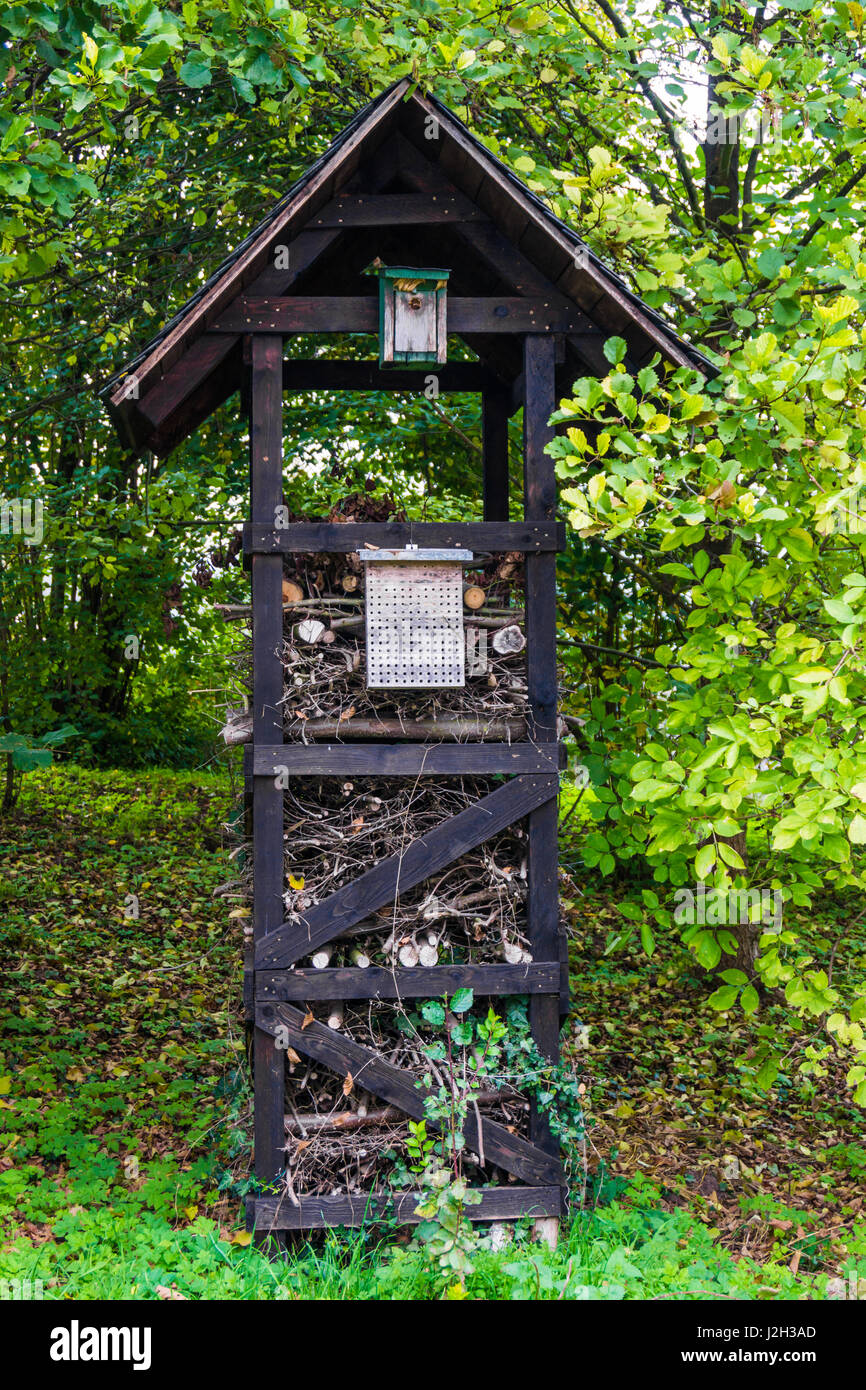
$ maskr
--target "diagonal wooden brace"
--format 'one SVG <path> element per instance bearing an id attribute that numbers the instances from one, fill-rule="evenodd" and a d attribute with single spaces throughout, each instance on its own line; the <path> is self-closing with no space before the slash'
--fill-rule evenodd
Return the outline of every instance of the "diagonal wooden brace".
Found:
<path id="1" fill-rule="evenodd" d="M 398 1107 L 417 1120 L 425 1118 L 423 1092 L 409 1073 L 387 1062 L 372 1050 L 320 1023 L 311 1022 L 304 1026 L 305 1013 L 287 1003 L 259 1004 L 256 1011 L 256 1025 L 298 1051 L 314 1058 L 343 1076 L 350 1072 L 356 1085 Z M 466 1142 L 473 1152 L 528 1183 L 559 1185 L 564 1181 L 559 1160 L 485 1116 L 479 1125 L 476 1116 L 471 1112 L 463 1129 Z"/>
<path id="2" fill-rule="evenodd" d="M 557 797 L 558 777 L 546 775 L 517 776 L 409 845 L 401 854 L 391 856 L 305 913 L 298 922 L 286 922 L 256 942 L 256 969 L 283 969 L 363 920 L 395 898 L 539 806 Z"/>

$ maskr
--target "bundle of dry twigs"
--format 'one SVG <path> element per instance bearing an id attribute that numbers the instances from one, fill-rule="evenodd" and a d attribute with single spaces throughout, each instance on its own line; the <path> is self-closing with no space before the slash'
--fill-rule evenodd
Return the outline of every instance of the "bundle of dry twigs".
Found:
<path id="1" fill-rule="evenodd" d="M 428 966 L 464 961 L 517 963 L 530 959 L 525 934 L 526 836 L 519 823 L 457 860 L 413 890 L 404 893 L 342 939 L 318 951 L 310 960 L 315 967 L 343 965 Z M 305 911 L 385 858 L 403 852 L 412 841 L 470 805 L 495 786 L 491 778 L 356 779 L 294 778 L 286 792 L 285 902 L 287 919 L 302 918 Z"/>
<path id="2" fill-rule="evenodd" d="M 363 1077 L 341 1077 L 289 1049 L 286 1094 L 286 1182 L 289 1201 L 300 1195 L 381 1192 L 394 1182 L 395 1165 L 406 1156 L 406 1117 L 395 1107 L 387 1105 L 363 1090 Z M 357 1041 L 371 1048 L 420 1082 L 427 1078 L 434 1087 L 447 1086 L 446 1072 L 423 1050 L 429 1039 L 413 1026 L 404 1009 L 393 1003 L 374 1002 L 366 1005 L 331 1006 L 340 1012 L 331 1021 Z M 495 1078 L 478 1087 L 473 1103 L 484 1116 L 507 1126 L 515 1133 L 527 1133 L 529 1102 L 506 1081 Z M 489 1182 L 493 1175 L 488 1167 L 482 1173 L 479 1154 L 464 1154 L 464 1167 L 471 1180 Z"/>

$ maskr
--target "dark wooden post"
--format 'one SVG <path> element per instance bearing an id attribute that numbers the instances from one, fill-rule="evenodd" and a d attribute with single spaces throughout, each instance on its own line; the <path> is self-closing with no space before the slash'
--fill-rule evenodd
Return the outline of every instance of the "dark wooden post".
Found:
<path id="1" fill-rule="evenodd" d="M 510 401 L 509 392 L 489 389 L 482 392 L 483 493 L 484 515 L 485 521 L 509 521 L 509 448 L 508 425 Z"/>
<path id="2" fill-rule="evenodd" d="M 282 338 L 278 335 L 257 334 L 252 336 L 250 399 L 250 464 L 251 520 L 273 527 L 282 501 Z M 252 555 L 253 669 L 253 744 L 282 744 L 282 667 L 278 653 L 282 637 L 282 559 L 280 555 Z M 254 940 L 258 941 L 281 925 L 283 880 L 283 793 L 272 776 L 256 776 L 253 782 L 253 832 Z M 266 1183 L 274 1179 L 284 1164 L 284 1078 L 285 1052 L 278 1049 L 272 1035 L 256 1027 L 254 1045 L 255 1089 L 255 1175 Z"/>
<path id="3" fill-rule="evenodd" d="M 556 559 L 554 551 L 526 555 L 527 676 L 532 740 L 542 744 L 557 741 L 556 606 Z M 554 435 L 547 421 L 555 408 L 555 346 L 553 336 L 529 335 L 524 339 L 524 479 L 526 520 L 553 522 L 556 510 L 556 485 L 553 459 L 543 451 Z M 558 813 L 554 798 L 529 814 L 529 871 L 528 926 L 532 955 L 535 962 L 559 962 L 558 908 Z M 554 994 L 535 994 L 530 997 L 530 1018 L 533 1036 L 541 1053 L 552 1061 L 559 1058 L 559 997 Z M 547 1152 L 555 1155 L 559 1148 L 543 1115 L 535 1111 L 531 1118 L 531 1139 Z"/>

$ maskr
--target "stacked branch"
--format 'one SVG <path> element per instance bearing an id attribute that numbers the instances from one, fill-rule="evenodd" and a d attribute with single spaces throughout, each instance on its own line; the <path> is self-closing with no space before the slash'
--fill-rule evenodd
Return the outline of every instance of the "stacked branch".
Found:
<path id="1" fill-rule="evenodd" d="M 342 965 L 377 965 L 408 968 L 465 962 L 516 963 L 531 960 L 525 929 L 527 854 L 525 827 L 518 822 L 407 892 L 303 963 L 318 968 Z M 496 786 L 491 778 L 316 778 L 293 778 L 285 794 L 285 907 L 287 920 L 301 921 L 305 912 L 385 858 L 402 853 L 416 839 L 479 800 Z"/>
<path id="2" fill-rule="evenodd" d="M 397 1175 L 394 1166 L 406 1161 L 407 1119 L 397 1108 L 385 1105 L 363 1089 L 363 1077 L 341 1076 L 288 1050 L 285 1124 L 288 1197 L 387 1191 Z M 345 1003 L 341 1026 L 347 1034 L 413 1076 L 420 1083 L 437 1087 L 448 1084 L 444 1063 L 433 1062 L 424 1051 L 430 1038 L 417 1029 L 398 1004 L 379 1002 L 359 1006 Z M 486 1078 L 478 1088 L 474 1103 L 482 1115 L 525 1135 L 528 1129 L 528 1100 L 506 1083 Z M 490 1182 L 490 1168 L 481 1169 L 479 1154 L 467 1154 L 466 1163 L 469 1180 Z"/>

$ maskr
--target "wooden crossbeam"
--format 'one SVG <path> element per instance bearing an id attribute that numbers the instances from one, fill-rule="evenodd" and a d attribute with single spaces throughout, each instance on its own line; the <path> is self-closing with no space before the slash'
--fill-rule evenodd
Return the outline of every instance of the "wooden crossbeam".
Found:
<path id="1" fill-rule="evenodd" d="M 425 194 L 403 193 L 342 195 L 335 198 L 310 220 L 309 227 L 340 228 L 368 226 L 426 225 L 440 223 L 456 223 L 486 221 L 486 215 L 466 197 L 455 190 L 452 194 L 430 197 Z"/>
<path id="2" fill-rule="evenodd" d="M 355 1085 L 398 1107 L 416 1120 L 425 1118 L 424 1095 L 411 1074 L 386 1061 L 377 1053 L 327 1026 L 314 1021 L 305 1024 L 305 1014 L 292 1004 L 283 1002 L 257 1005 L 256 1026 L 281 1039 L 301 1054 L 313 1057 L 343 1077 L 350 1073 Z M 559 1161 L 500 1124 L 485 1117 L 481 1119 L 481 1133 L 476 1115 L 471 1111 L 463 1130 L 468 1148 L 488 1161 L 529 1183 L 562 1183 L 562 1173 Z"/>
<path id="3" fill-rule="evenodd" d="M 402 853 L 392 855 L 305 912 L 296 922 L 286 922 L 256 942 L 256 969 L 283 969 L 368 917 L 418 883 L 543 804 L 555 800 L 558 790 L 557 776 L 518 776 L 409 844 Z M 558 950 L 550 959 L 558 959 Z"/>
<path id="4" fill-rule="evenodd" d="M 401 1224 L 417 1224 L 422 1218 L 417 1215 L 417 1208 L 427 1195 L 418 1191 L 396 1192 L 386 1195 L 364 1193 L 318 1196 L 300 1196 L 295 1204 L 287 1194 L 280 1197 L 246 1198 L 246 1229 L 260 1233 L 359 1226 L 382 1220 L 394 1221 Z M 515 1185 L 475 1190 L 481 1193 L 480 1203 L 465 1207 L 465 1217 L 474 1222 L 558 1216 L 560 1211 L 560 1191 L 558 1187 L 534 1187 Z"/>
<path id="5" fill-rule="evenodd" d="M 245 764 L 250 764 L 253 776 L 302 775 L 360 775 L 415 776 L 420 774 L 439 775 L 551 774 L 567 764 L 567 753 L 563 744 L 538 746 L 530 743 L 469 743 L 375 744 L 336 743 L 257 745 L 245 748 Z"/>
<path id="6" fill-rule="evenodd" d="M 479 965 L 467 964 L 393 969 L 371 966 L 364 969 L 353 967 L 256 972 L 255 987 L 256 1002 L 352 999 L 437 998 L 464 988 L 472 988 L 478 996 L 506 996 L 539 993 L 558 993 L 560 986 L 560 966 L 558 962 L 517 965 Z"/>
<path id="7" fill-rule="evenodd" d="M 418 393 L 429 389 L 429 372 L 396 368 L 381 368 L 377 361 L 365 360 L 314 359 L 287 359 L 283 365 L 283 384 L 286 391 L 321 390 L 363 392 L 373 391 Z M 436 389 L 439 393 L 458 392 L 482 392 L 491 389 L 507 389 L 494 372 L 482 364 L 474 362 L 454 362 L 435 368 Z M 222 336 L 216 336 L 214 341 L 223 342 Z"/>
<path id="8" fill-rule="evenodd" d="M 379 301 L 373 296 L 296 296 L 283 297 L 239 296 L 209 327 L 209 333 L 238 333 L 265 332 L 286 334 L 305 333 L 376 333 L 378 329 Z M 580 331 L 583 317 L 577 309 L 563 309 L 542 298 L 516 297 L 494 297 L 468 298 L 447 296 L 447 321 L 449 334 L 523 334 L 528 333 L 547 334 Z"/>
<path id="9" fill-rule="evenodd" d="M 513 550 L 527 552 L 557 551 L 566 548 L 565 523 L 553 522 L 485 522 L 295 523 L 279 529 L 248 523 L 244 525 L 244 552 L 248 554 L 337 552 L 350 553 L 371 545 L 381 548 L 402 548 L 411 543 L 429 547 L 453 547 L 492 552 Z"/>

